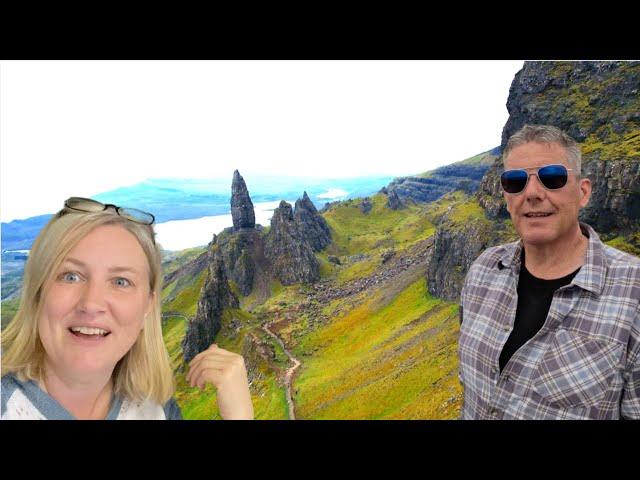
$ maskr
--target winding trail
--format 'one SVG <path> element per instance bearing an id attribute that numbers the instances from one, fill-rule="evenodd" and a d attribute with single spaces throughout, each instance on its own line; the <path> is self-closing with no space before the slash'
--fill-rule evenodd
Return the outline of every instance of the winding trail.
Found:
<path id="1" fill-rule="evenodd" d="M 301 364 L 301 362 L 291 354 L 280 337 L 268 328 L 275 322 L 271 322 L 261 327 L 264 331 L 275 339 L 293 364 L 290 368 L 288 368 L 285 374 L 285 382 L 288 406 L 289 408 L 289 420 L 295 420 L 295 407 L 292 395 L 292 381 L 294 372 Z"/>

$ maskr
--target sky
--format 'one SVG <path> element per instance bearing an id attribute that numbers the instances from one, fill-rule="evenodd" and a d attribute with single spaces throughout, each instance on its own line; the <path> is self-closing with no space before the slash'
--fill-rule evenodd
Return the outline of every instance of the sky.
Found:
<path id="1" fill-rule="evenodd" d="M 56 211 L 69 196 L 90 196 L 151 178 L 230 178 L 236 168 L 243 174 L 333 177 L 416 174 L 478 154 L 500 144 L 502 129 L 508 117 L 506 102 L 513 77 L 522 67 L 524 61 L 1 61 L 0 66 L 0 216 L 3 222 Z"/>

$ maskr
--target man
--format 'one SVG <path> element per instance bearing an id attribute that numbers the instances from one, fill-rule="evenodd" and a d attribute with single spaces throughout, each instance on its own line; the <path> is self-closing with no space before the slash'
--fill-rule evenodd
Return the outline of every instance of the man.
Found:
<path id="1" fill-rule="evenodd" d="M 526 125 L 510 138 L 503 153 L 505 169 L 501 180 L 508 211 L 521 240 L 485 250 L 469 269 L 461 295 L 461 326 L 459 343 L 460 377 L 464 390 L 463 419 L 597 419 L 640 418 L 640 259 L 603 244 L 592 227 L 578 221 L 579 210 L 587 205 L 591 192 L 591 181 L 580 176 L 581 156 L 579 147 L 573 139 L 555 127 Z"/>

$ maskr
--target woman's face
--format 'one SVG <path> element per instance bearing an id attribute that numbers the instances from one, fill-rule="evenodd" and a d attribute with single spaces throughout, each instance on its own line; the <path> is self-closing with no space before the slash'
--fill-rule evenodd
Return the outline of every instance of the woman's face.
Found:
<path id="1" fill-rule="evenodd" d="M 57 375 L 68 380 L 83 381 L 110 376 L 117 362 L 130 350 L 143 327 L 145 315 L 151 311 L 154 298 L 149 286 L 149 267 L 144 251 L 134 235 L 121 226 L 105 225 L 96 228 L 84 237 L 70 252 L 54 275 L 53 283 L 46 296 L 38 325 L 40 338 L 45 350 L 45 368 L 54 368 Z"/>

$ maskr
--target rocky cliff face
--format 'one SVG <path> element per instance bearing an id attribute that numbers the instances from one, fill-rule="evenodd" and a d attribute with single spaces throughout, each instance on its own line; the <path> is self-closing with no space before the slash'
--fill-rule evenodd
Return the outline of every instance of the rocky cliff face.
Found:
<path id="1" fill-rule="evenodd" d="M 210 346 L 214 341 L 216 335 L 221 327 L 221 320 L 224 309 L 229 307 L 238 308 L 238 300 L 232 292 L 228 284 L 223 261 L 216 244 L 211 249 L 207 276 L 201 292 L 196 315 L 189 323 L 182 345 L 184 362 L 188 363 L 193 357 Z"/>
<path id="2" fill-rule="evenodd" d="M 515 77 L 510 90 L 507 106 L 510 116 L 503 130 L 502 147 L 506 145 L 508 138 L 525 124 L 548 124 L 556 126 L 566 131 L 581 144 L 583 156 L 582 173 L 593 181 L 593 195 L 589 205 L 581 213 L 580 219 L 603 233 L 611 231 L 629 232 L 640 228 L 640 62 L 525 62 L 524 67 Z M 488 212 L 492 210 L 492 202 L 484 200 L 489 207 Z"/>
<path id="3" fill-rule="evenodd" d="M 477 190 L 484 175 L 499 153 L 499 147 L 470 159 L 441 167 L 420 176 L 399 177 L 393 180 L 388 186 L 383 188 L 380 192 L 389 196 L 388 208 L 397 209 L 408 202 L 423 203 L 435 201 L 447 193 L 457 190 L 461 190 L 468 194 L 472 194 Z"/>
<path id="4" fill-rule="evenodd" d="M 478 190 L 475 195 L 480 205 L 485 211 L 488 218 L 496 220 L 509 218 L 509 214 L 506 208 L 506 204 L 502 194 L 502 188 L 500 182 L 500 174 L 504 171 L 502 159 L 498 158 L 485 174 L 480 183 Z"/>
<path id="5" fill-rule="evenodd" d="M 265 263 L 264 254 L 264 237 L 260 230 L 246 228 L 237 232 L 227 229 L 218 236 L 217 241 L 219 247 L 220 255 L 223 261 L 227 278 L 233 281 L 237 288 L 239 293 L 246 296 L 250 294 L 253 288 L 256 275 L 262 271 L 261 266 Z"/>
<path id="6" fill-rule="evenodd" d="M 514 232 L 506 228 L 504 221 L 490 221 L 485 218 L 469 218 L 462 222 L 454 220 L 456 215 L 452 212 L 448 212 L 443 218 L 436 231 L 433 249 L 433 256 L 427 270 L 427 278 L 428 290 L 432 295 L 449 300 L 455 300 L 459 298 L 464 279 L 469 268 L 475 259 L 488 247 L 515 240 Z"/>
<path id="7" fill-rule="evenodd" d="M 255 214 L 253 204 L 244 180 L 236 169 L 233 175 L 232 185 L 231 206 L 231 211 L 233 223 L 233 228 L 237 230 L 245 228 L 252 229 L 255 227 Z"/>
<path id="8" fill-rule="evenodd" d="M 319 280 L 319 264 L 313 253 L 313 248 L 295 220 L 291 205 L 283 201 L 275 211 L 271 220 L 271 227 L 267 235 L 265 247 L 265 256 L 270 263 L 273 274 L 285 285 L 290 285 L 296 283 L 310 283 Z"/>
<path id="9" fill-rule="evenodd" d="M 294 220 L 303 236 L 309 243 L 314 251 L 321 251 L 331 243 L 331 233 L 327 223 L 317 210 L 305 191 L 302 198 L 298 199 L 295 204 L 294 216 Z"/>
<path id="10" fill-rule="evenodd" d="M 386 206 L 393 210 L 398 210 L 404 208 L 404 202 L 400 198 L 397 190 L 392 188 L 387 188 L 387 201 Z"/>

